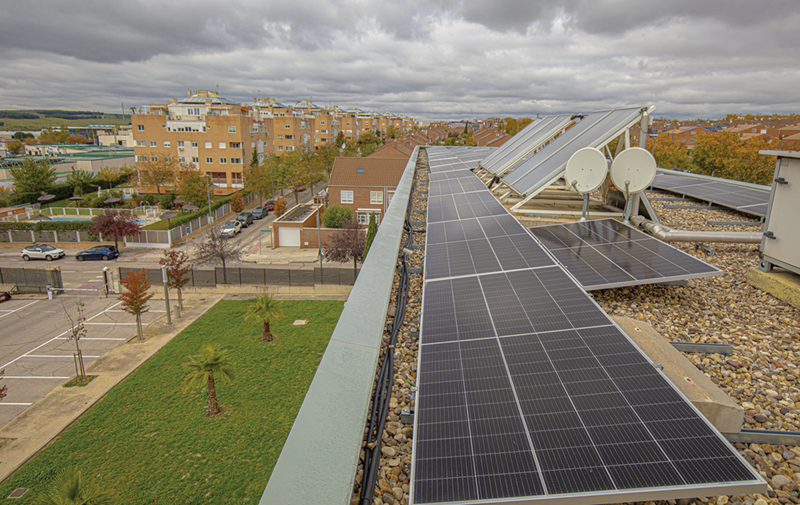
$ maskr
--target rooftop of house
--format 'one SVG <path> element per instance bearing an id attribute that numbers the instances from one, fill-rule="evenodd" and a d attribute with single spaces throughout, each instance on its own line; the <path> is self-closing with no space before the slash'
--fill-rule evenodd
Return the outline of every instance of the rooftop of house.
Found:
<path id="1" fill-rule="evenodd" d="M 331 171 L 329 182 L 329 186 L 358 186 L 381 187 L 396 187 L 406 166 L 408 158 L 357 157 L 337 157 L 334 161 Z"/>

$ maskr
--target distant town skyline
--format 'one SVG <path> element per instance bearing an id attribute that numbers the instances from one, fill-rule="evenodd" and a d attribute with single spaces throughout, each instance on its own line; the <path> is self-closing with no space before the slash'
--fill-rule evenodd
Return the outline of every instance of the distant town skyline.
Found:
<path id="1" fill-rule="evenodd" d="M 794 0 L 749 1 L 745 0 L 553 0 L 501 0 L 489 3 L 472 0 L 399 0 L 391 3 L 369 0 L 287 2 L 235 0 L 224 5 L 203 0 L 189 4 L 143 0 L 121 3 L 35 1 L 5 5 L 0 14 L 0 109 L 57 108 L 114 112 L 185 95 L 187 89 L 211 89 L 232 100 L 246 103 L 260 95 L 287 101 L 310 99 L 320 106 L 335 105 L 406 114 L 423 121 L 580 112 L 635 105 L 656 105 L 654 115 L 678 119 L 723 118 L 727 113 L 786 114 L 800 111 L 800 56 L 796 41 L 796 26 L 800 26 L 800 4 Z"/>

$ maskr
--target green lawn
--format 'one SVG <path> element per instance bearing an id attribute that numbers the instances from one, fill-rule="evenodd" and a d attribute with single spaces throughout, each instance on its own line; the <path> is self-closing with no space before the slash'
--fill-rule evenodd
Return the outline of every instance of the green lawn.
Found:
<path id="1" fill-rule="evenodd" d="M 222 301 L 201 319 L 192 324 L 121 384 L 116 387 L 39 454 L 0 485 L 0 500 L 18 486 L 32 489 L 15 503 L 32 503 L 58 471 L 66 466 L 76 465 L 91 477 L 98 475 L 102 485 L 117 494 L 115 503 L 131 505 L 258 502 L 274 466 L 343 307 L 343 303 L 334 301 L 281 301 L 284 318 L 271 326 L 278 337 L 272 343 L 260 341 L 260 323 L 244 320 L 247 301 Z M 201 343 L 217 342 L 229 350 L 238 375 L 234 383 L 217 383 L 217 391 L 224 412 L 216 418 L 205 418 L 206 391 L 183 391 L 181 384 L 186 372 L 180 366 L 188 355 L 198 353 Z M 294 319 L 308 319 L 308 325 L 292 326 Z"/>

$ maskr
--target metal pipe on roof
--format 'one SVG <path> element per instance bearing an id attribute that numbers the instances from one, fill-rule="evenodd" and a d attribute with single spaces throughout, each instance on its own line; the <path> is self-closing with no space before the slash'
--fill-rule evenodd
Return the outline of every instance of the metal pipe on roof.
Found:
<path id="1" fill-rule="evenodd" d="M 655 237 L 666 242 L 707 242 L 730 243 L 760 243 L 762 239 L 763 234 L 758 232 L 739 232 L 717 231 L 699 231 L 677 230 L 671 228 L 663 225 L 657 224 L 641 216 L 635 216 L 631 218 L 631 222 L 638 227 L 642 228 Z"/>

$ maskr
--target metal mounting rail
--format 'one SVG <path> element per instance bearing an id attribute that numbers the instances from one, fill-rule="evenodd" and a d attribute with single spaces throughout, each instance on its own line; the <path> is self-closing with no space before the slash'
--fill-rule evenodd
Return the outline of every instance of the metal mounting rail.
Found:
<path id="1" fill-rule="evenodd" d="M 698 352 L 709 353 L 728 354 L 732 354 L 733 350 L 732 346 L 725 344 L 692 343 L 676 342 L 669 342 L 673 347 L 682 352 Z"/>

